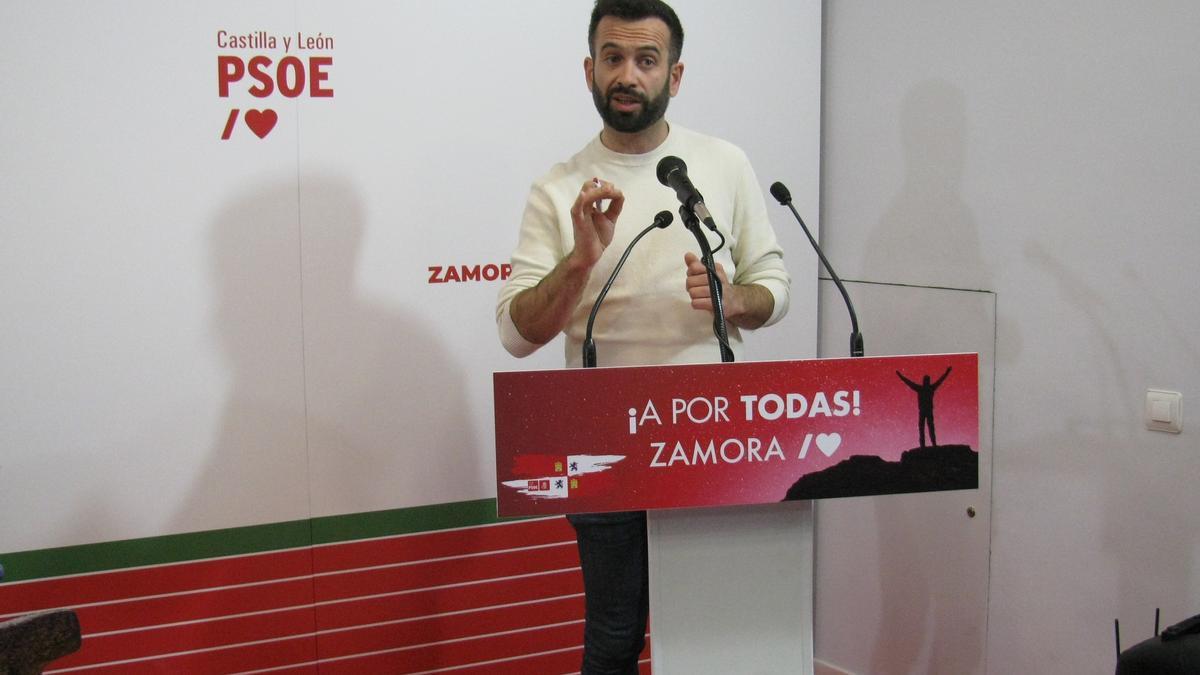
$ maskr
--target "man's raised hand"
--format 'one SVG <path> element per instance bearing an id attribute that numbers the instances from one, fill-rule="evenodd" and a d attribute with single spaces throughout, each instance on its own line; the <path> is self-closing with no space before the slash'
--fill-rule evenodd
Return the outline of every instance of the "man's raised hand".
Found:
<path id="1" fill-rule="evenodd" d="M 616 222 L 622 210 L 624 201 L 623 193 L 612 183 L 595 178 L 583 185 L 571 210 L 574 234 L 574 247 L 568 257 L 577 265 L 590 269 L 598 260 L 613 238 Z M 602 209 L 604 199 L 609 201 L 607 207 Z"/>

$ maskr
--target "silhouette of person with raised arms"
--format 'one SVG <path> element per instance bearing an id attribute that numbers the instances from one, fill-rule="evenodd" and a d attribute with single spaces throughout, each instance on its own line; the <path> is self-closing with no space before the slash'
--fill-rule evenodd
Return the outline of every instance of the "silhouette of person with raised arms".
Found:
<path id="1" fill-rule="evenodd" d="M 943 382 L 953 369 L 949 366 L 939 379 L 931 384 L 929 375 L 925 375 L 921 385 L 910 380 L 897 370 L 896 374 L 907 386 L 915 391 L 918 397 L 919 415 L 918 423 L 920 442 L 920 447 L 925 448 L 925 426 L 928 424 L 931 446 L 937 447 L 933 411 L 933 399 L 935 391 Z"/>

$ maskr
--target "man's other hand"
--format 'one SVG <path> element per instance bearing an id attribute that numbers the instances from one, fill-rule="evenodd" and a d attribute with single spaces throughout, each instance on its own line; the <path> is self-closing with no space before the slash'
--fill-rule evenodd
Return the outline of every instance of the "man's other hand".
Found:
<path id="1" fill-rule="evenodd" d="M 721 288 L 724 313 L 727 321 L 741 328 L 752 329 L 760 326 L 770 318 L 774 307 L 774 297 L 767 289 L 756 284 L 740 285 L 730 284 L 726 273 L 721 263 L 715 263 L 715 272 Z M 687 274 L 685 286 L 691 300 L 691 305 L 694 309 L 712 312 L 713 306 L 706 269 L 700 258 L 692 252 L 687 252 L 684 257 Z"/>

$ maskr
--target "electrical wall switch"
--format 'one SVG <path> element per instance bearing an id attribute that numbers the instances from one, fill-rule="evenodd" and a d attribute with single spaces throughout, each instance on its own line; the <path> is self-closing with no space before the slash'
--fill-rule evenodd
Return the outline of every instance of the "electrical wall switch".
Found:
<path id="1" fill-rule="evenodd" d="M 1147 389 L 1144 414 L 1146 429 L 1174 433 L 1181 433 L 1182 427 L 1182 393 L 1155 389 Z"/>

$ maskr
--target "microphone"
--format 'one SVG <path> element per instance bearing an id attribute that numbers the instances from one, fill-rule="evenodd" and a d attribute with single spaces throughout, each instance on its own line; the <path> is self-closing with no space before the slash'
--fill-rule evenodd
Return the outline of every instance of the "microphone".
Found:
<path id="1" fill-rule="evenodd" d="M 818 244 L 811 234 L 800 215 L 792 204 L 792 198 L 788 189 L 782 183 L 777 181 L 771 185 L 769 189 L 772 196 L 781 204 L 789 208 L 797 220 L 825 268 L 829 273 L 840 293 L 847 307 L 852 326 L 852 330 L 850 338 L 850 356 L 855 357 L 860 357 L 864 355 L 864 348 L 862 335 L 859 330 L 857 316 L 849 296 L 842 282 L 826 258 Z"/>
<path id="2" fill-rule="evenodd" d="M 703 197 L 688 178 L 686 165 L 682 159 L 674 156 L 666 156 L 659 161 L 656 168 L 657 177 L 662 184 L 673 189 L 682 205 L 680 211 L 684 226 L 696 237 L 707 274 L 713 307 L 714 333 L 718 340 L 722 362 L 732 362 L 735 356 L 728 344 L 726 321 L 724 315 L 721 285 L 715 274 L 715 265 L 712 251 L 699 225 L 700 220 L 721 238 L 721 248 L 725 243 L 725 238 L 721 234 L 703 201 Z"/>
<path id="3" fill-rule="evenodd" d="M 670 211 L 664 210 L 656 214 L 652 223 L 640 232 L 630 243 L 617 263 L 593 305 L 588 321 L 582 350 L 583 368 L 596 368 L 596 347 L 592 336 L 594 323 L 600 307 L 623 265 L 640 239 L 654 229 L 666 229 L 673 221 L 673 215 Z"/>
<path id="4" fill-rule="evenodd" d="M 696 214 L 710 230 L 717 231 L 716 225 L 703 201 L 703 197 L 691 182 L 687 174 L 687 167 L 683 160 L 675 156 L 666 156 L 659 161 L 656 168 L 657 177 L 661 184 L 671 188 L 675 191 L 677 198 L 686 208 Z"/>

